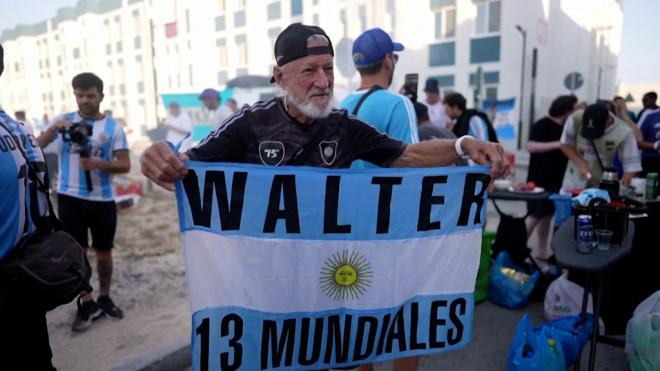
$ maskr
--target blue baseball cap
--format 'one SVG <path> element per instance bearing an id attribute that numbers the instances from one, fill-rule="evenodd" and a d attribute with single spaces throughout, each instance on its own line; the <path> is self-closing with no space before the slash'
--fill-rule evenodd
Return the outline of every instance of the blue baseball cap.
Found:
<path id="1" fill-rule="evenodd" d="M 357 38 L 353 44 L 352 53 L 354 64 L 357 66 L 363 66 L 375 63 L 384 59 L 386 55 L 395 51 L 400 51 L 404 50 L 404 46 L 400 43 L 394 42 L 386 32 L 379 28 L 374 28 L 366 31 Z"/>
<path id="2" fill-rule="evenodd" d="M 210 88 L 206 88 L 198 97 L 198 99 L 209 98 L 218 98 L 219 100 L 220 96 L 219 93 L 214 89 Z"/>

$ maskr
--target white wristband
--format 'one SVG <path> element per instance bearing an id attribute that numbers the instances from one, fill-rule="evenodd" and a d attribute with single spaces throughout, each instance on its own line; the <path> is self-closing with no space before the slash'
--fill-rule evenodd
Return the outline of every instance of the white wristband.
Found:
<path id="1" fill-rule="evenodd" d="M 653 146 L 653 147 L 656 151 L 660 151 L 660 141 L 656 141 Z"/>
<path id="2" fill-rule="evenodd" d="M 475 139 L 475 138 L 469 135 L 464 135 L 456 140 L 455 143 L 455 150 L 459 157 L 463 159 L 469 159 L 469 156 L 463 152 L 462 147 L 462 142 L 467 138 Z"/>

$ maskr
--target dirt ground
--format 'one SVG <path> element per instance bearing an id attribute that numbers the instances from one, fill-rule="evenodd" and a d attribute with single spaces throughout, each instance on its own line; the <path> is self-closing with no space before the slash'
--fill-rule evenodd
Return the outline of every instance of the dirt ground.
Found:
<path id="1" fill-rule="evenodd" d="M 154 350 L 188 339 L 190 335 L 190 308 L 188 300 L 183 259 L 179 245 L 178 222 L 174 194 L 154 191 L 141 198 L 136 205 L 120 211 L 114 250 L 114 272 L 111 290 L 111 296 L 117 305 L 124 310 L 125 318 L 117 321 L 102 317 L 83 333 L 72 333 L 71 324 L 75 316 L 76 304 L 72 303 L 58 308 L 47 314 L 54 366 L 61 370 L 107 370 Z M 95 271 L 95 255 L 90 251 L 89 259 Z M 91 285 L 98 288 L 98 281 L 94 274 Z"/>

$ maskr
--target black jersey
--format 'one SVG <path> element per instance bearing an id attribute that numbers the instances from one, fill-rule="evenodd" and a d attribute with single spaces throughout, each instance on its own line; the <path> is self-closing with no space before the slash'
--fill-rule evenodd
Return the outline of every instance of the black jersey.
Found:
<path id="1" fill-rule="evenodd" d="M 242 109 L 227 119 L 201 142 L 187 152 L 189 159 L 210 162 L 228 162 L 261 164 L 273 166 L 286 165 L 301 165 L 331 168 L 348 168 L 354 160 L 365 160 L 382 167 L 389 167 L 403 152 L 407 144 L 380 133 L 368 124 L 342 110 L 333 110 L 328 117 L 316 120 L 309 124 L 301 124 L 291 117 L 286 111 L 280 98 L 273 98 Z"/>

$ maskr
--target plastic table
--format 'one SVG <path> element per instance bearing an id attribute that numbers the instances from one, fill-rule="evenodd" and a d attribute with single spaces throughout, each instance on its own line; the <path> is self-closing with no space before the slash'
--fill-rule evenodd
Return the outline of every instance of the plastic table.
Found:
<path id="1" fill-rule="evenodd" d="M 612 246 L 609 251 L 601 251 L 596 249 L 590 254 L 579 253 L 576 248 L 575 229 L 575 217 L 571 216 L 559 228 L 551 241 L 551 245 L 558 263 L 562 268 L 584 272 L 586 276 L 586 281 L 582 299 L 581 316 L 585 319 L 589 292 L 593 290 L 593 304 L 594 324 L 591 339 L 588 370 L 594 371 L 597 344 L 599 340 L 610 343 L 613 341 L 598 336 L 598 322 L 602 292 L 600 282 L 600 275 L 604 273 L 616 263 L 631 253 L 635 227 L 633 222 L 628 221 L 628 229 L 621 246 Z M 579 357 L 574 369 L 579 371 L 580 363 Z"/>

